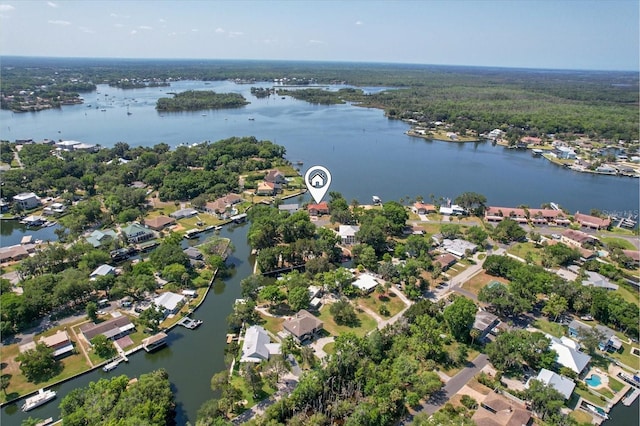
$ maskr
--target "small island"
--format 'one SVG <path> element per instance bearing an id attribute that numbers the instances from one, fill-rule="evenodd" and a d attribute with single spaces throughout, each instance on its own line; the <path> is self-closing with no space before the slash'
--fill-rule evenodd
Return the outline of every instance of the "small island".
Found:
<path id="1" fill-rule="evenodd" d="M 157 100 L 156 110 L 161 111 L 194 111 L 210 109 L 237 108 L 241 107 L 249 103 L 242 95 L 235 93 L 217 93 L 213 91 L 195 91 L 191 90 L 185 92 L 174 94 L 174 98 L 161 98 Z"/>

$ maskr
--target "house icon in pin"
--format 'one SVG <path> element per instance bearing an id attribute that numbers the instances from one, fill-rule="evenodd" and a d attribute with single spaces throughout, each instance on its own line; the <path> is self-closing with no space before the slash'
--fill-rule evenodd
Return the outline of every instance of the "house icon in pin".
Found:
<path id="1" fill-rule="evenodd" d="M 321 173 L 320 172 L 316 172 L 310 179 L 309 181 L 313 187 L 318 188 L 322 188 L 325 184 L 325 180 Z"/>

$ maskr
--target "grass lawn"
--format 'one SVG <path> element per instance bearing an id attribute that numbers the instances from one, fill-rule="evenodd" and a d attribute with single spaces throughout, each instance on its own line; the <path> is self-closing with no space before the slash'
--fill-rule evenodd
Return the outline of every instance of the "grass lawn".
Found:
<path id="1" fill-rule="evenodd" d="M 330 312 L 328 306 L 323 306 L 318 317 L 323 322 L 324 328 L 327 332 L 334 336 L 338 336 L 344 333 L 352 332 L 361 338 L 368 332 L 376 328 L 377 324 L 376 320 L 371 317 L 362 311 L 361 311 L 356 308 L 356 312 L 359 323 L 357 326 L 353 327 L 336 324 Z"/>
<path id="2" fill-rule="evenodd" d="M 376 291 L 364 297 L 357 298 L 356 302 L 363 305 L 377 313 L 382 317 L 385 317 L 379 314 L 380 307 L 385 303 L 390 313 L 388 317 L 392 317 L 402 310 L 406 305 L 393 291 L 389 291 L 386 295 L 379 295 Z"/>
<path id="3" fill-rule="evenodd" d="M 610 356 L 618 360 L 624 364 L 636 370 L 640 369 L 640 357 L 636 356 L 631 353 L 633 347 L 638 347 L 637 345 L 633 346 L 627 343 L 623 342 L 623 347 L 622 352 L 611 353 Z"/>
<path id="4" fill-rule="evenodd" d="M 480 272 L 482 273 L 477 274 L 463 284 L 461 287 L 472 292 L 477 295 L 482 288 L 492 281 L 497 281 L 508 285 L 508 281 L 502 278 L 492 276 L 484 272 Z"/>
<path id="5" fill-rule="evenodd" d="M 533 325 L 537 328 L 544 332 L 552 335 L 556 337 L 562 337 L 565 333 L 565 327 L 558 323 L 551 322 L 543 318 L 540 318 L 535 321 Z"/>
<path id="6" fill-rule="evenodd" d="M 248 408 L 254 406 L 258 402 L 265 399 L 274 393 L 276 393 L 274 389 L 267 385 L 266 381 L 263 382 L 263 386 L 255 397 L 252 390 L 243 377 L 234 374 L 230 380 L 231 384 L 236 388 L 241 390 L 243 397 L 243 399 L 247 401 L 246 407 Z"/>
<path id="7" fill-rule="evenodd" d="M 335 353 L 335 342 L 329 342 L 322 348 L 325 353 L 330 354 L 330 355 Z"/>
<path id="8" fill-rule="evenodd" d="M 265 329 L 276 335 L 280 331 L 283 329 L 282 325 L 285 319 L 277 317 L 267 316 L 260 313 L 260 317 L 265 322 L 261 324 Z"/>
<path id="9" fill-rule="evenodd" d="M 595 391 L 606 397 L 610 399 L 611 399 L 614 397 L 614 393 L 610 390 L 606 388 L 600 388 Z"/>
<path id="10" fill-rule="evenodd" d="M 541 249 L 536 247 L 534 243 L 528 242 L 524 243 L 518 243 L 509 248 L 508 253 L 512 254 L 526 260 L 527 255 L 530 255 L 535 263 L 536 264 L 540 265 L 542 260 L 541 253 Z"/>
<path id="11" fill-rule="evenodd" d="M 580 388 L 576 386 L 574 390 L 574 392 L 581 396 L 584 399 L 596 405 L 601 407 L 605 405 L 606 405 L 606 403 L 600 399 L 601 398 L 597 396 L 586 390 L 580 389 Z"/>
<path id="12" fill-rule="evenodd" d="M 614 237 L 609 237 L 600 237 L 600 240 L 607 245 L 613 244 L 622 248 L 622 249 L 629 250 L 636 250 L 635 246 L 629 241 L 625 239 Z"/>
<path id="13" fill-rule="evenodd" d="M 570 416 L 574 418 L 579 424 L 587 424 L 591 425 L 593 420 L 592 416 L 582 410 L 575 410 L 570 413 Z"/>
<path id="14" fill-rule="evenodd" d="M 624 300 L 630 303 L 638 304 L 638 303 L 640 299 L 640 294 L 636 291 L 631 290 L 624 285 L 622 285 L 616 290 L 614 291 L 621 295 Z"/>
<path id="15" fill-rule="evenodd" d="M 620 391 L 624 388 L 624 384 L 610 376 L 609 375 L 609 379 L 608 383 L 610 388 L 616 393 Z"/>

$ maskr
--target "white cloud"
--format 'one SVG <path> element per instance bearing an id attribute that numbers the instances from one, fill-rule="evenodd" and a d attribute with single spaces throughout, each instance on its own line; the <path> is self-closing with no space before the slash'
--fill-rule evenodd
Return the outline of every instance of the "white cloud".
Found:
<path id="1" fill-rule="evenodd" d="M 200 31 L 196 28 L 190 30 L 193 32 L 197 32 Z"/>
<path id="2" fill-rule="evenodd" d="M 119 23 L 115 24 L 114 25 L 114 26 L 120 28 L 124 27 L 124 25 Z"/>
<path id="3" fill-rule="evenodd" d="M 165 23 L 166 21 L 165 19 L 161 18 L 157 20 L 159 21 L 157 22 L 161 23 Z"/>
<path id="4" fill-rule="evenodd" d="M 49 20 L 48 23 L 51 24 L 55 25 L 66 26 L 71 25 L 71 22 L 63 20 Z"/>
<path id="5" fill-rule="evenodd" d="M 231 31 L 228 33 L 228 37 L 232 38 L 239 37 L 245 34 L 242 32 L 237 32 Z"/>
<path id="6" fill-rule="evenodd" d="M 96 32 L 87 27 L 81 26 L 77 28 L 81 31 L 81 32 L 91 34 L 95 33 Z"/>
<path id="7" fill-rule="evenodd" d="M 215 32 L 218 33 L 225 33 L 225 30 L 219 27 L 220 28 L 216 28 Z"/>
<path id="8" fill-rule="evenodd" d="M 0 4 L 0 12 L 5 12 L 14 10 L 15 8 L 14 6 L 7 4 Z"/>
<path id="9" fill-rule="evenodd" d="M 109 13 L 111 14 L 108 16 L 113 17 L 115 18 L 119 16 L 118 15 L 114 13 Z"/>
<path id="10" fill-rule="evenodd" d="M 172 33 L 168 33 L 168 36 L 175 36 L 179 33 L 175 32 L 170 32 Z"/>
<path id="11" fill-rule="evenodd" d="M 314 40 L 312 39 L 307 42 L 310 44 L 327 44 L 323 41 L 319 40 Z"/>
<path id="12" fill-rule="evenodd" d="M 137 30 L 133 30 L 129 33 L 132 35 L 133 35 L 137 34 Z"/>
<path id="13" fill-rule="evenodd" d="M 138 28 L 144 30 L 150 30 L 154 29 L 150 26 L 149 26 L 141 25 L 143 26 L 139 26 Z"/>
<path id="14" fill-rule="evenodd" d="M 360 26 L 364 25 L 364 22 L 363 22 L 359 20 L 355 22 L 355 25 Z"/>
<path id="15" fill-rule="evenodd" d="M 47 1 L 47 5 L 53 8 L 57 8 L 58 6 L 59 5 L 55 3 L 50 1 Z"/>

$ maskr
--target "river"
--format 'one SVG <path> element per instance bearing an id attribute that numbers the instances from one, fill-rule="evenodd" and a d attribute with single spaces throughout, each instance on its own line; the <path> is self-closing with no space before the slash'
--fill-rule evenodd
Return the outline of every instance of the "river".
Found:
<path id="1" fill-rule="evenodd" d="M 288 160 L 304 163 L 303 169 L 314 164 L 325 165 L 332 173 L 332 190 L 341 191 L 348 200 L 355 199 L 368 204 L 374 194 L 385 200 L 400 200 L 421 195 L 428 201 L 431 195 L 453 198 L 467 190 L 484 194 L 492 205 L 514 206 L 524 204 L 534 207 L 546 202 L 556 202 L 572 211 L 588 211 L 593 208 L 617 214 L 637 214 L 639 202 L 638 179 L 582 174 L 558 167 L 541 158 L 533 158 L 529 152 L 506 149 L 486 143 L 450 143 L 413 138 L 404 134 L 410 126 L 400 121 L 386 119 L 381 110 L 342 105 L 326 106 L 313 105 L 286 97 L 254 98 L 249 92 L 250 86 L 224 82 L 209 83 L 185 81 L 174 83 L 172 87 L 125 90 L 99 86 L 98 93 L 84 94 L 87 105 L 66 106 L 61 109 L 22 114 L 0 111 L 0 138 L 5 140 L 46 138 L 83 141 L 108 147 L 120 141 L 135 145 L 152 146 L 163 141 L 173 147 L 206 140 L 213 141 L 234 136 L 253 136 L 286 146 Z M 197 408 L 213 395 L 209 387 L 210 376 L 222 369 L 227 317 L 240 293 L 239 281 L 251 273 L 249 250 L 246 241 L 247 226 L 223 229 L 222 235 L 231 238 L 236 250 L 229 261 L 236 265 L 236 272 L 231 278 L 218 282 L 195 317 L 205 321 L 195 332 L 180 328 L 171 332 L 169 346 L 153 354 L 139 353 L 110 373 L 93 372 L 58 387 L 59 400 L 72 389 L 115 374 L 139 375 L 161 367 L 167 369 L 176 395 L 178 424 L 195 423 Z M 242 109 L 181 113 L 158 113 L 154 108 L 156 99 L 170 92 L 180 92 L 188 89 L 202 89 L 242 93 L 251 103 Z M 1 246 L 16 244 L 27 231 L 13 223 L 3 222 Z M 2 425 L 18 425 L 27 416 L 14 405 L 3 408 L 0 417 Z M 29 412 L 32 417 L 59 417 L 58 403 L 51 403 Z M 32 233 L 36 239 L 55 239 L 54 227 Z M 265 82 L 256 86 L 271 86 Z"/>

